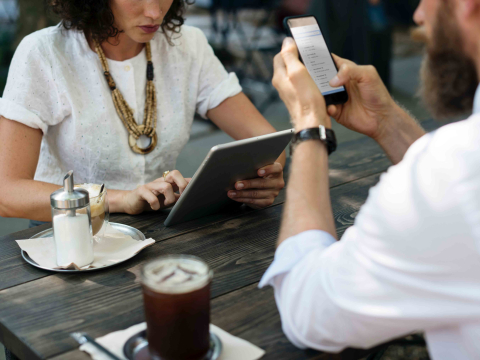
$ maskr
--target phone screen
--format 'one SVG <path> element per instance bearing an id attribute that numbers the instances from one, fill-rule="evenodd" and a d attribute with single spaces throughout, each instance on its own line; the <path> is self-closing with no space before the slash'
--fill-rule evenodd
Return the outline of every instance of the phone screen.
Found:
<path id="1" fill-rule="evenodd" d="M 309 73 L 324 96 L 327 95 L 345 91 L 344 86 L 340 87 L 334 88 L 329 85 L 329 81 L 337 74 L 337 70 L 330 54 L 318 23 L 314 17 L 299 17 L 301 18 L 288 19 L 288 24 L 292 35 L 296 43 L 303 61 Z"/>

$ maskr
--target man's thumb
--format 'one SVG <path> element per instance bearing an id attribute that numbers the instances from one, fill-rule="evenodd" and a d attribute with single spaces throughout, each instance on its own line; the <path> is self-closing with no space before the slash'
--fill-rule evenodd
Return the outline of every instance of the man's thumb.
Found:
<path id="1" fill-rule="evenodd" d="M 295 41 L 290 37 L 288 37 L 284 39 L 281 52 L 283 58 L 288 68 L 288 64 L 295 60 L 298 61 L 298 52 L 297 47 Z"/>

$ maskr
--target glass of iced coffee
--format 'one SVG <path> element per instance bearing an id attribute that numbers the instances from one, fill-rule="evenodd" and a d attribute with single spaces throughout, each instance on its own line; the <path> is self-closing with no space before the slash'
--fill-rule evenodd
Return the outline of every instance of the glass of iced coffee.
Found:
<path id="1" fill-rule="evenodd" d="M 101 236 L 104 232 L 109 220 L 109 208 L 107 196 L 107 189 L 104 187 L 103 191 L 100 194 L 101 186 L 102 185 L 86 183 L 84 184 L 79 184 L 75 185 L 75 188 L 82 188 L 88 191 L 89 193 L 91 216 L 92 232 L 94 236 L 96 235 Z"/>
<path id="2" fill-rule="evenodd" d="M 152 359 L 161 360 L 196 360 L 201 359 L 209 352 L 210 342 L 209 326 L 210 320 L 210 286 L 213 273 L 205 262 L 195 256 L 181 255 L 170 255 L 161 257 L 145 265 L 142 271 L 142 285 L 150 355 Z"/>

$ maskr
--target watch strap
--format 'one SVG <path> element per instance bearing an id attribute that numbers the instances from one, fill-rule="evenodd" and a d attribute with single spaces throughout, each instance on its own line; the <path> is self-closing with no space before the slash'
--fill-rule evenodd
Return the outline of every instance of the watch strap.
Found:
<path id="1" fill-rule="evenodd" d="M 304 141 L 311 140 L 319 140 L 325 144 L 327 148 L 328 154 L 329 155 L 336 150 L 337 144 L 336 137 L 334 131 L 330 129 L 328 129 L 323 126 L 313 128 L 309 128 L 302 130 L 295 134 L 293 138 L 292 143 L 294 147 L 300 143 Z"/>

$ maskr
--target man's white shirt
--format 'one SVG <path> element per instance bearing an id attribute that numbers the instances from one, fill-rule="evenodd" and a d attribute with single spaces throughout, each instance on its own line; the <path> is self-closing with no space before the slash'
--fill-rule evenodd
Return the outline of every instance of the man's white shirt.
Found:
<path id="1" fill-rule="evenodd" d="M 310 348 L 337 353 L 347 347 L 367 348 L 410 333 L 424 331 L 432 359 L 480 359 L 480 85 L 475 96 L 474 114 L 466 120 L 445 126 L 420 138 L 409 149 L 400 163 L 389 168 L 376 186 L 372 188 L 354 223 L 337 243 L 329 233 L 318 230 L 307 231 L 287 239 L 277 249 L 274 261 L 264 275 L 259 286 L 273 285 L 284 332 L 293 344 L 301 348 Z"/>

